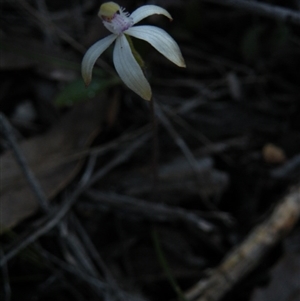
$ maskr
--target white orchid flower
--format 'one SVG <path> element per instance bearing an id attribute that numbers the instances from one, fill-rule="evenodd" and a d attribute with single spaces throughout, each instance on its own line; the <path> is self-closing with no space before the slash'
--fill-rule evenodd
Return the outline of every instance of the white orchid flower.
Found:
<path id="1" fill-rule="evenodd" d="M 97 42 L 89 48 L 84 57 L 82 63 L 82 74 L 84 81 L 87 86 L 90 84 L 92 77 L 92 72 L 95 62 L 104 51 L 115 41 L 115 45 L 113 53 L 113 61 L 117 72 L 124 83 L 132 90 L 146 100 L 150 100 L 152 95 L 151 88 L 139 64 L 134 56 L 126 35 L 147 41 L 159 52 L 172 62 L 180 67 L 186 67 L 185 63 L 178 45 L 170 35 L 160 28 L 153 26 L 132 26 L 145 18 L 154 14 L 161 14 L 172 20 L 171 15 L 164 9 L 158 6 L 152 5 L 148 5 L 142 6 L 137 9 L 130 15 L 122 8 L 117 4 L 113 2 L 108 2 L 101 5 L 98 15 L 102 19 L 104 26 L 113 33 Z"/>

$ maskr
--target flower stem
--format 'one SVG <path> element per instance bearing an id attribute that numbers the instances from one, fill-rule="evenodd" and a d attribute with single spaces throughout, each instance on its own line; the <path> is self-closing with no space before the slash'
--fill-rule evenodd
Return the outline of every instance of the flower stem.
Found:
<path id="1" fill-rule="evenodd" d="M 179 301 L 188 301 L 185 297 L 183 292 L 181 289 L 172 273 L 161 246 L 159 237 L 157 232 L 154 227 L 152 230 L 152 239 L 154 244 L 156 255 L 157 253 L 158 260 L 160 264 L 163 269 L 166 276 L 170 284 L 174 290 L 177 295 Z"/>
<path id="2" fill-rule="evenodd" d="M 150 110 L 152 125 L 152 136 L 153 134 L 152 143 L 152 193 L 152 200 L 155 201 L 157 196 L 157 192 L 158 174 L 158 159 L 159 155 L 158 136 L 158 132 L 157 121 L 155 113 L 155 105 L 153 95 L 150 100 Z"/>
<path id="3" fill-rule="evenodd" d="M 158 138 L 157 121 L 155 113 L 155 104 L 153 96 L 151 96 L 150 103 L 150 112 L 152 124 L 152 133 L 153 137 L 152 142 L 152 190 L 151 200 L 155 201 L 157 197 L 157 193 L 158 173 L 158 157 L 159 155 Z M 142 69 L 146 77 L 146 75 L 145 64 L 142 58 L 138 52 L 136 50 L 133 45 L 131 37 L 127 35 L 125 35 L 126 38 L 130 46 L 130 48 L 135 59 Z"/>

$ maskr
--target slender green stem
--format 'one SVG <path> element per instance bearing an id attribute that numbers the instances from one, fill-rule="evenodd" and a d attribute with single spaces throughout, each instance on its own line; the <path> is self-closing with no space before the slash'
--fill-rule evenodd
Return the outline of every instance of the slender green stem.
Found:
<path id="1" fill-rule="evenodd" d="M 157 232 L 154 228 L 152 231 L 152 237 L 154 244 L 155 250 L 160 264 L 163 269 L 165 274 L 168 279 L 169 282 L 173 288 L 177 295 L 179 300 L 182 301 L 188 301 L 185 297 L 181 289 L 173 276 L 167 261 L 162 250 Z"/>
<path id="2" fill-rule="evenodd" d="M 157 121 L 155 113 L 155 106 L 154 99 L 155 98 L 151 97 L 150 102 L 150 110 L 152 125 L 152 136 L 153 134 L 152 143 L 152 174 L 153 178 L 152 187 L 152 200 L 155 201 L 157 196 L 157 192 L 158 174 L 158 159 L 159 155 L 158 136 L 158 132 Z"/>
<path id="3" fill-rule="evenodd" d="M 151 197 L 153 201 L 155 201 L 157 197 L 157 193 L 158 173 L 158 159 L 159 153 L 158 140 L 158 136 L 157 123 L 155 111 L 155 104 L 153 96 L 152 96 L 150 100 L 150 111 L 152 123 L 152 131 L 153 135 L 152 144 L 152 178 L 153 176 L 152 183 L 152 193 Z M 145 64 L 142 58 L 133 45 L 131 37 L 127 35 L 125 35 L 126 38 L 128 42 L 133 55 L 137 62 L 144 72 L 144 73 L 146 77 L 145 70 Z"/>

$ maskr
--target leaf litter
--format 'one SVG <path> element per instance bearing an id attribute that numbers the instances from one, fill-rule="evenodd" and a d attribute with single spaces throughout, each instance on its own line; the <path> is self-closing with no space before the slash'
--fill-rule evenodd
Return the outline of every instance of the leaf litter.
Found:
<path id="1" fill-rule="evenodd" d="M 151 127 L 147 105 L 118 84 L 109 62 L 100 61 L 101 69 L 95 69 L 95 77 L 101 78 L 92 90 L 85 90 L 79 75 L 80 63 L 84 49 L 105 34 L 95 19 L 99 4 L 92 0 L 83 4 L 41 1 L 4 1 L 3 36 L 1 47 L 1 108 L 11 123 L 21 151 L 50 202 L 48 214 L 41 212 L 33 194 L 8 148 L 7 139 L 1 136 L 1 260 L 4 300 L 20 300 L 28 297 L 40 300 L 168 300 L 183 298 L 190 300 L 237 300 L 259 300 L 266 297 L 273 301 L 281 294 L 292 297 L 296 289 L 292 285 L 275 295 L 273 290 L 280 268 L 286 279 L 298 278 L 297 264 L 289 264 L 298 258 L 282 246 L 289 231 L 299 232 L 296 222 L 299 215 L 298 193 L 299 179 L 299 87 L 297 81 L 299 54 L 299 29 L 291 24 L 275 24 L 272 18 L 253 18 L 249 13 L 202 1 L 187 1 L 184 7 L 181 2 L 159 1 L 160 5 L 171 11 L 176 23 L 162 25 L 180 42 L 188 69 L 177 71 L 142 44 L 138 49 L 146 60 L 156 100 L 160 151 L 156 197 L 152 198 L 151 161 Z M 259 289 L 267 275 L 271 275 L 269 288 Z M 124 1 L 124 6 L 134 9 L 137 1 Z M 20 122 L 18 111 L 27 117 Z M 220 275 L 224 275 L 230 280 L 225 283 Z M 188 20 L 191 14 L 199 17 Z M 154 17 L 150 22 L 159 22 Z"/>

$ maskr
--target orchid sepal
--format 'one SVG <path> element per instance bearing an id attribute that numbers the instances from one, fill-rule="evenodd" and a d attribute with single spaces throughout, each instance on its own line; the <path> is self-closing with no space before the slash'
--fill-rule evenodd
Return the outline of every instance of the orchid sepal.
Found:
<path id="1" fill-rule="evenodd" d="M 116 40 L 117 36 L 116 36 L 112 34 L 97 42 L 91 46 L 85 54 L 83 58 L 81 67 L 82 75 L 85 84 L 87 87 L 90 83 L 92 79 L 92 71 L 96 61 L 103 52 Z"/>

